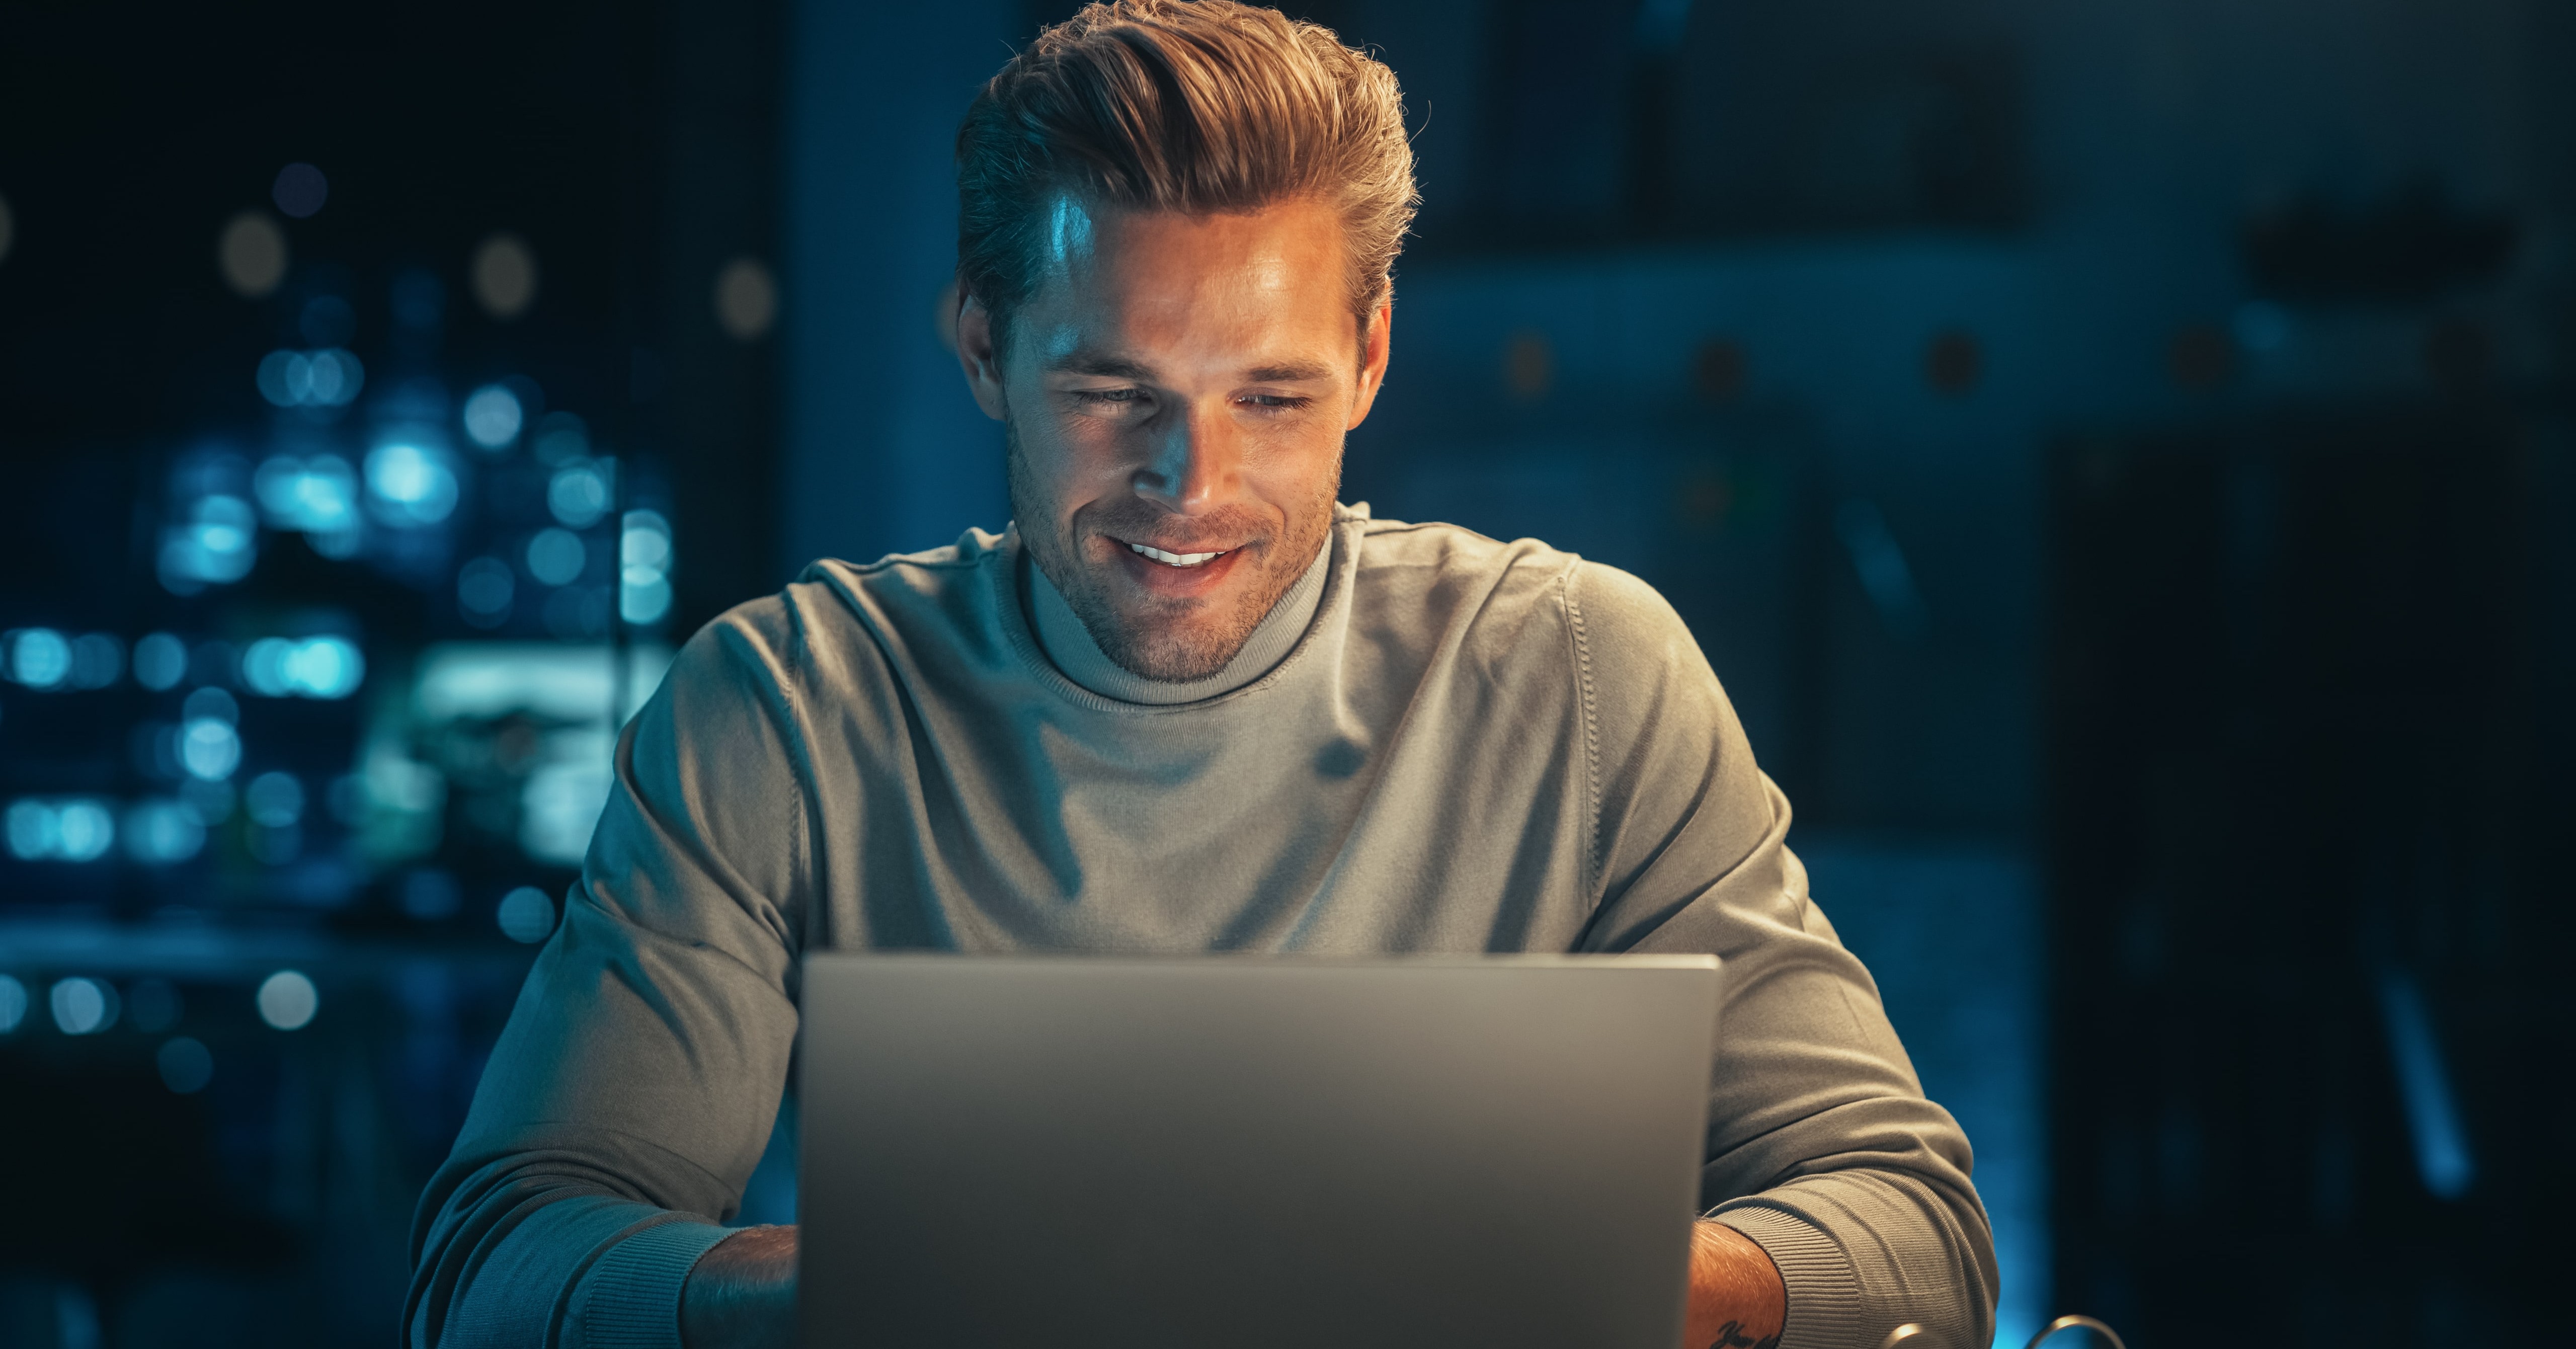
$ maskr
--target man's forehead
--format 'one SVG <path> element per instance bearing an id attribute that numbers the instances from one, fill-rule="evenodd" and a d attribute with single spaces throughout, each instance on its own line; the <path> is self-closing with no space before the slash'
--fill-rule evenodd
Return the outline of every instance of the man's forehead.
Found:
<path id="1" fill-rule="evenodd" d="M 1181 340 L 1139 341 L 1109 315 L 1056 314 L 1028 326 L 1039 368 L 1045 372 L 1153 382 L 1182 376 L 1215 373 L 1252 382 L 1291 382 L 1329 378 L 1337 367 L 1326 352 L 1314 350 L 1321 334 L 1299 334 L 1265 326 L 1245 342 L 1230 341 L 1222 328 L 1212 332 L 1171 334 Z"/>
<path id="2" fill-rule="evenodd" d="M 1359 340 L 1334 261 L 1340 244 L 1338 219 L 1291 203 L 1234 217 L 1191 217 L 1173 213 L 1102 212 L 1069 195 L 1059 195 L 1045 209 L 1038 243 L 1045 253 L 1036 288 L 1013 317 L 1023 347 L 1046 372 L 1138 379 L 1210 373 L 1267 382 L 1319 378 L 1347 363 L 1345 347 Z"/>
<path id="3" fill-rule="evenodd" d="M 1108 292 L 1186 302 L 1221 295 L 1297 298 L 1311 293 L 1328 304 L 1341 304 L 1344 253 L 1343 222 L 1328 206 L 1304 199 L 1283 201 L 1251 211 L 1196 215 L 1175 211 L 1133 211 L 1099 207 L 1069 194 L 1058 194 L 1041 211 L 1031 302 L 1054 298 L 1105 299 Z"/>

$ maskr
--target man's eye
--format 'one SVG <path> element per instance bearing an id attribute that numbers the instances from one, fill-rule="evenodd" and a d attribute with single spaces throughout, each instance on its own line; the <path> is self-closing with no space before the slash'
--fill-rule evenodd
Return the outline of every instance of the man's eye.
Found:
<path id="1" fill-rule="evenodd" d="M 1142 391 L 1134 388 L 1098 389 L 1074 390 L 1074 395 L 1084 402 L 1096 405 L 1122 405 L 1139 401 L 1142 397 Z"/>
<path id="2" fill-rule="evenodd" d="M 1274 411 L 1295 410 L 1309 405 L 1312 400 L 1304 396 L 1281 395 L 1246 395 L 1242 401 L 1258 409 Z"/>

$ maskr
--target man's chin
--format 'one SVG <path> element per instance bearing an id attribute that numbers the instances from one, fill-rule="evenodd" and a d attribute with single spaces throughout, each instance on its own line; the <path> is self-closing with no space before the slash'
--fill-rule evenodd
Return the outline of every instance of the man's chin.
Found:
<path id="1" fill-rule="evenodd" d="M 1159 682 L 1188 684 L 1222 673 L 1249 640 L 1250 631 L 1229 631 L 1204 623 L 1136 623 L 1122 623 L 1117 640 L 1099 643 L 1112 662 L 1138 677 Z M 1102 634 L 1094 632 L 1096 643 Z"/>
<path id="2" fill-rule="evenodd" d="M 1141 556 L 1120 545 L 1106 557 L 1091 553 L 1078 592 L 1065 595 L 1104 655 L 1127 672 L 1156 682 L 1189 683 L 1219 675 L 1233 661 L 1297 577 L 1278 573 L 1273 544 L 1266 542 L 1236 549 L 1194 567 L 1176 567 Z"/>

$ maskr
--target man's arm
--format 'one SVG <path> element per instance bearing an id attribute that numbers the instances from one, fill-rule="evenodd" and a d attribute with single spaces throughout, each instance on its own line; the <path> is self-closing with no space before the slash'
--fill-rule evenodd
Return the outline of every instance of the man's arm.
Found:
<path id="1" fill-rule="evenodd" d="M 1921 1323 L 1959 1346 L 1990 1341 L 1996 1282 L 1990 1230 L 1969 1178 L 1970 1148 L 1953 1118 L 1925 1098 L 1867 972 L 1843 946 L 1807 892 L 1805 871 L 1786 846 L 1789 805 L 1756 765 L 1741 729 L 1692 633 L 1649 586 L 1607 567 L 1581 562 L 1563 577 L 1570 643 L 1592 747 L 1584 773 L 1596 810 L 1596 910 L 1579 950 L 1716 953 L 1724 965 L 1701 1200 L 1711 1217 L 1761 1249 L 1786 1295 L 1782 1320 L 1766 1321 L 1762 1297 L 1722 1293 L 1715 1259 L 1695 1263 L 1692 1327 L 1760 1341 L 1776 1330 L 1780 1349 L 1826 1349 L 1873 1344 L 1897 1324 Z"/>
<path id="2" fill-rule="evenodd" d="M 1683 1349 L 1777 1349 L 1784 1321 L 1787 1295 L 1784 1282 L 1768 1254 L 1757 1243 L 1725 1224 L 1703 1220 L 1693 1226 L 1689 1294 Z"/>
<path id="3" fill-rule="evenodd" d="M 419 1349 L 511 1344 L 677 1349 L 683 1279 L 725 1229 L 775 1119 L 798 1022 L 793 993 L 807 882 L 803 739 L 780 673 L 797 630 L 781 601 L 766 601 L 724 617 L 689 642 L 656 695 L 619 741 L 616 785 L 558 930 L 541 952 L 486 1070 L 452 1156 L 426 1189 L 415 1225 L 405 1340 Z"/>

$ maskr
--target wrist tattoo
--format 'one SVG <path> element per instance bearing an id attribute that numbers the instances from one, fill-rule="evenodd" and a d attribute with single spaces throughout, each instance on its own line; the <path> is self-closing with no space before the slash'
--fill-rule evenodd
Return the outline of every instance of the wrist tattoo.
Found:
<path id="1" fill-rule="evenodd" d="M 1777 1332 L 1757 1340 L 1745 1334 L 1742 1321 L 1730 1320 L 1719 1327 L 1714 1338 L 1709 1343 L 1706 1349 L 1777 1349 L 1781 1336 Z"/>

